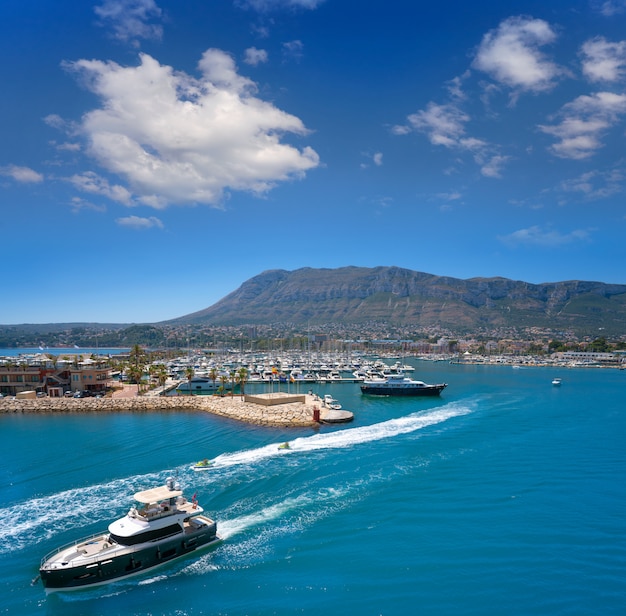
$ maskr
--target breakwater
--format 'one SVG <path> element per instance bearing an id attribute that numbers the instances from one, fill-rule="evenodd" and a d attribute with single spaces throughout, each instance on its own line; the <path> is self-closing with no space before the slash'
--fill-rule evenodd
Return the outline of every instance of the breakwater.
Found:
<path id="1" fill-rule="evenodd" d="M 319 401 L 315 396 L 306 395 L 304 401 L 282 403 L 270 405 L 253 403 L 243 400 L 238 396 L 173 396 L 147 397 L 139 396 L 127 398 L 50 398 L 24 399 L 4 398 L 0 399 L 0 413 L 80 413 L 125 412 L 203 411 L 231 419 L 256 425 L 290 427 L 312 426 L 316 424 L 314 420 L 314 410 L 319 408 Z"/>

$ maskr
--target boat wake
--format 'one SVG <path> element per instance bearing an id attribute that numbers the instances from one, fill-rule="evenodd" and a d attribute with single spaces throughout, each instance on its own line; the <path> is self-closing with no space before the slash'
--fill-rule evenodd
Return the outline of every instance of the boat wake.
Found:
<path id="1" fill-rule="evenodd" d="M 110 520 L 120 514 L 119 494 L 133 494 L 139 485 L 164 483 L 167 476 L 177 473 L 170 469 L 163 472 L 130 477 L 95 486 L 74 489 L 18 503 L 0 510 L 0 554 L 25 547 L 73 529 L 86 527 L 102 519 Z M 456 402 L 425 412 L 420 412 L 366 426 L 297 438 L 290 442 L 290 449 L 279 449 L 280 442 L 249 450 L 222 454 L 214 458 L 211 470 L 201 474 L 189 472 L 190 478 L 195 485 L 218 484 L 225 470 L 234 471 L 237 465 L 243 465 L 246 471 L 251 467 L 256 471 L 264 460 L 278 460 L 285 455 L 299 465 L 297 454 L 351 447 L 417 432 L 423 429 L 472 412 L 474 404 Z M 225 539 L 241 534 L 249 528 L 260 525 L 271 526 L 271 522 L 297 511 L 301 513 L 300 521 L 306 518 L 305 512 L 323 502 L 332 511 L 332 504 L 344 507 L 349 500 L 346 495 L 355 492 L 353 484 L 340 488 L 316 488 L 309 484 L 309 491 L 283 498 L 280 502 L 260 507 L 256 499 L 240 499 L 218 515 L 219 534 Z M 242 513 L 246 509 L 252 513 Z"/>
<path id="2" fill-rule="evenodd" d="M 280 443 L 273 443 L 257 449 L 222 454 L 211 460 L 211 469 L 215 470 L 235 465 L 250 464 L 255 464 L 266 459 L 306 452 L 349 447 L 365 443 L 382 440 L 417 431 L 426 427 L 444 422 L 452 418 L 468 414 L 473 411 L 469 404 L 451 403 L 443 407 L 425 413 L 421 412 L 367 426 L 341 430 L 335 432 L 297 438 L 289 442 L 289 448 L 280 448 Z"/>

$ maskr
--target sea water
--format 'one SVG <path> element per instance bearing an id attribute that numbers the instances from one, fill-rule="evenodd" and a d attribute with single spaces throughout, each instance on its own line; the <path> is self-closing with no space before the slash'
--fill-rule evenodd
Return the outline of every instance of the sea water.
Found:
<path id="1" fill-rule="evenodd" d="M 3 462 L 0 469 L 0 614 L 100 615 L 233 615 L 306 614 L 342 615 L 467 614 L 624 614 L 626 602 L 626 372 L 619 370 L 523 368 L 451 365 L 441 362 L 416 362 L 415 379 L 450 383 L 439 398 L 410 399 L 362 396 L 357 384 L 312 385 L 314 392 L 331 394 L 356 417 L 351 424 L 292 429 L 255 427 L 200 412 L 38 415 L 0 414 L 0 441 Z M 162 484 L 171 475 L 216 519 L 224 542 L 215 549 L 196 553 L 137 577 L 86 590 L 47 594 L 36 578 L 41 557 L 58 546 L 98 531 L 129 510 L 134 492 Z M 202 457 L 215 459 L 211 471 L 196 473 L 189 466 Z M 560 388 L 550 384 L 555 375 L 564 379 Z M 289 440 L 291 449 L 277 447 Z"/>

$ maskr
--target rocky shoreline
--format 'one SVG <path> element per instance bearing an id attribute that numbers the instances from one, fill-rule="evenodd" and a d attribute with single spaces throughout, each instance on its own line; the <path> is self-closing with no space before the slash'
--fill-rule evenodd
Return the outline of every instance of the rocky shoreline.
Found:
<path id="1" fill-rule="evenodd" d="M 295 402 L 268 406 L 244 401 L 240 396 L 174 396 L 115 398 L 50 398 L 24 399 L 4 398 L 0 399 L 0 413 L 39 413 L 81 413 L 128 412 L 202 411 L 242 422 L 263 426 L 294 427 L 314 426 L 318 423 L 314 418 L 314 409 L 320 409 L 322 422 L 326 411 L 320 406 L 318 398 L 307 394 L 304 402 Z"/>

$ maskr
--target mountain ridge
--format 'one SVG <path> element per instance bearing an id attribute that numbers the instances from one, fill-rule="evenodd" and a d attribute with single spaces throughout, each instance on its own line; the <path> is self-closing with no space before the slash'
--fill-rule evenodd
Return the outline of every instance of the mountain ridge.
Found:
<path id="1" fill-rule="evenodd" d="M 237 289 L 207 308 L 163 323 L 170 324 L 236 325 L 281 322 L 318 324 L 336 322 L 355 324 L 379 321 L 425 327 L 436 324 L 470 330 L 480 327 L 512 327 L 545 326 L 557 328 L 624 330 L 626 325 L 626 285 L 576 280 L 536 284 L 499 277 L 461 279 L 424 273 L 394 266 L 361 267 L 348 266 L 334 269 L 306 267 L 291 271 L 280 269 L 267 270 L 247 280 Z"/>

